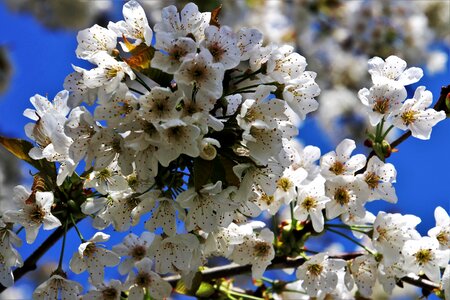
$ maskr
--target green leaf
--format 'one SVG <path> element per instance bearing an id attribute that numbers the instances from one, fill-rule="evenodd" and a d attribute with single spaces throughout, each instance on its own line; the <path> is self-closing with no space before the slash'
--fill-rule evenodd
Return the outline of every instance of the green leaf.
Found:
<path id="1" fill-rule="evenodd" d="M 30 157 L 28 153 L 34 147 L 32 143 L 21 139 L 9 138 L 0 135 L 0 144 L 7 150 L 15 156 L 20 159 L 28 163 L 44 174 L 56 177 L 56 168 L 54 164 L 50 162 L 45 159 L 35 160 Z"/>

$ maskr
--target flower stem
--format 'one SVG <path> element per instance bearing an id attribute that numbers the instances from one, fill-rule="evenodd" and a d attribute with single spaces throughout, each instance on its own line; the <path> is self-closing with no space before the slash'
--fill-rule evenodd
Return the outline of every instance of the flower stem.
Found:
<path id="1" fill-rule="evenodd" d="M 60 256 L 57 270 L 62 270 L 62 265 L 64 254 L 66 240 L 67 232 L 68 220 L 66 220 L 64 229 L 64 233 L 63 237 L 62 246 L 60 254 Z"/>
<path id="2" fill-rule="evenodd" d="M 70 214 L 70 217 L 75 229 L 76 229 L 76 231 L 82 243 L 86 242 L 86 241 L 78 228 L 75 221 L 74 220 L 73 216 L 74 215 Z"/>
<path id="3" fill-rule="evenodd" d="M 394 127 L 392 124 L 386 131 L 383 135 L 382 139 L 383 137 L 383 141 L 384 140 L 388 134 Z"/>
<path id="4" fill-rule="evenodd" d="M 263 300 L 263 298 L 249 295 L 235 291 L 231 289 L 227 289 L 226 287 L 222 286 L 220 286 L 219 290 L 224 293 L 228 296 L 230 295 L 237 296 L 246 299 Z"/>
<path id="5" fill-rule="evenodd" d="M 241 76 L 243 77 L 234 83 L 236 85 L 244 81 L 249 78 L 262 72 L 262 69 L 259 69 L 253 72 L 248 74 L 243 74 L 239 76 Z M 237 78 L 238 78 L 238 76 L 234 77 Z"/>
<path id="6" fill-rule="evenodd" d="M 297 222 L 297 221 L 294 216 L 294 206 L 293 202 L 290 202 L 290 206 L 291 222 L 291 228 L 292 230 L 296 228 Z"/>
<path id="7" fill-rule="evenodd" d="M 374 252 L 356 240 L 350 237 L 343 233 L 336 230 L 332 229 L 328 227 L 328 231 L 335 233 L 349 240 L 357 245 L 361 247 L 369 253 L 373 255 L 375 254 Z"/>
<path id="8" fill-rule="evenodd" d="M 17 235 L 25 228 L 22 226 L 16 230 L 15 234 Z"/>
<path id="9" fill-rule="evenodd" d="M 274 284 L 275 282 L 276 281 L 266 277 L 261 277 L 261 280 L 271 284 Z"/>

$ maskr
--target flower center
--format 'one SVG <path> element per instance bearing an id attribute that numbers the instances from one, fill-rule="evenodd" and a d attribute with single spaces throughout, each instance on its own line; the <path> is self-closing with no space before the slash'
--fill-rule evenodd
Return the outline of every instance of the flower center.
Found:
<path id="1" fill-rule="evenodd" d="M 283 177 L 279 179 L 277 183 L 277 187 L 286 192 L 293 187 L 293 182 L 287 178 L 285 177 Z"/>
<path id="2" fill-rule="evenodd" d="M 134 111 L 134 109 L 133 107 L 128 100 L 124 100 L 121 102 L 119 102 L 120 108 L 120 112 L 122 117 L 126 117 L 124 116 L 128 115 Z"/>
<path id="3" fill-rule="evenodd" d="M 416 120 L 416 115 L 419 113 L 416 111 L 410 110 L 405 112 L 401 115 L 401 119 L 402 118 L 404 124 L 407 126 L 411 124 Z"/>
<path id="4" fill-rule="evenodd" d="M 169 56 L 172 60 L 176 61 L 180 61 L 181 58 L 187 55 L 187 51 L 181 47 L 177 45 L 174 45 L 170 52 L 169 51 Z"/>
<path id="5" fill-rule="evenodd" d="M 261 196 L 261 200 L 265 202 L 268 206 L 269 205 L 274 201 L 274 196 L 272 195 L 270 196 L 265 193 L 264 192 Z"/>
<path id="6" fill-rule="evenodd" d="M 193 80 L 198 82 L 206 78 L 207 74 L 206 70 L 206 66 L 203 66 L 196 64 L 194 68 L 191 71 L 191 75 Z"/>
<path id="7" fill-rule="evenodd" d="M 373 189 L 377 188 L 380 180 L 380 177 L 376 174 L 373 172 L 368 172 L 365 177 L 365 182 L 368 184 L 369 188 L 373 190 Z"/>
<path id="8" fill-rule="evenodd" d="M 338 188 L 335 192 L 334 197 L 335 201 L 339 203 L 341 206 L 344 205 L 348 204 L 350 200 L 350 195 L 348 191 L 346 189 L 342 188 Z"/>
<path id="9" fill-rule="evenodd" d="M 145 247 L 141 245 L 138 245 L 134 247 L 131 252 L 131 256 L 137 261 L 139 261 L 144 258 L 147 252 Z"/>
<path id="10" fill-rule="evenodd" d="M 116 153 L 120 153 L 122 152 L 121 147 L 121 142 L 119 138 L 114 138 L 111 143 L 111 147 Z"/>
<path id="11" fill-rule="evenodd" d="M 345 169 L 345 168 L 344 164 L 338 161 L 336 161 L 328 170 L 337 175 L 340 175 L 344 173 Z"/>
<path id="12" fill-rule="evenodd" d="M 323 266 L 319 264 L 312 264 L 307 267 L 308 274 L 309 273 L 314 276 L 317 277 L 321 274 L 323 270 Z"/>
<path id="13" fill-rule="evenodd" d="M 118 69 L 112 68 L 106 68 L 105 71 L 106 69 L 106 74 L 105 74 L 108 79 L 110 79 L 116 77 L 118 73 Z"/>
<path id="14" fill-rule="evenodd" d="M 36 223 L 42 223 L 43 220 L 45 216 L 45 211 L 40 207 L 36 205 L 34 205 L 34 208 L 30 211 L 29 216 L 30 220 Z"/>
<path id="15" fill-rule="evenodd" d="M 421 265 L 425 264 L 432 260 L 433 256 L 431 250 L 432 249 L 421 249 L 417 252 L 416 252 L 414 256 L 415 256 L 417 262 Z"/>
<path id="16" fill-rule="evenodd" d="M 103 181 L 107 181 L 112 175 L 109 169 L 106 168 L 98 172 L 96 176 L 95 176 L 98 180 Z"/>
<path id="17" fill-rule="evenodd" d="M 128 197 L 127 196 L 125 204 L 128 210 L 130 211 L 134 209 L 141 201 L 136 197 L 132 196 Z"/>
<path id="18" fill-rule="evenodd" d="M 373 111 L 377 112 L 381 114 L 387 114 L 385 113 L 389 112 L 390 104 L 390 99 L 388 98 L 380 98 L 375 100 L 375 103 L 373 107 Z"/>
<path id="19" fill-rule="evenodd" d="M 109 287 L 105 289 L 100 293 L 102 293 L 103 299 L 108 300 L 113 300 L 117 299 L 118 293 L 118 292 L 115 288 L 111 287 Z"/>
<path id="20" fill-rule="evenodd" d="M 139 272 L 136 277 L 135 282 L 138 286 L 143 287 L 147 287 L 151 285 L 152 280 L 148 273 L 140 272 Z"/>
<path id="21" fill-rule="evenodd" d="M 83 256 L 89 257 L 94 255 L 93 254 L 97 251 L 97 247 L 96 247 L 95 243 L 89 243 L 86 247 L 84 251 L 83 252 Z"/>
<path id="22" fill-rule="evenodd" d="M 385 228 L 379 226 L 376 228 L 376 232 L 377 231 L 379 235 L 377 239 L 379 241 L 384 240 L 388 240 L 386 239 L 387 231 Z"/>
<path id="23" fill-rule="evenodd" d="M 445 246 L 447 245 L 449 241 L 447 233 L 445 231 L 441 231 L 436 237 L 436 238 L 439 242 L 440 244 Z"/>
<path id="24" fill-rule="evenodd" d="M 316 207 L 317 205 L 317 201 L 314 197 L 308 196 L 303 200 L 301 206 L 308 211 L 311 209 Z"/>
<path id="25" fill-rule="evenodd" d="M 220 61 L 226 51 L 226 50 L 221 47 L 219 43 L 215 42 L 208 47 L 208 49 L 213 57 L 215 62 L 216 62 Z"/>
<path id="26" fill-rule="evenodd" d="M 267 256 L 271 247 L 267 242 L 259 241 L 255 243 L 254 250 L 255 256 L 259 257 L 263 257 Z"/>

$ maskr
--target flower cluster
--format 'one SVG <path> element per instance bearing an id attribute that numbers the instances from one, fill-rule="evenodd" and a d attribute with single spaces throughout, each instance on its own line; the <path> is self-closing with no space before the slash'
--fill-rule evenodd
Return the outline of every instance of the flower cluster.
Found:
<path id="1" fill-rule="evenodd" d="M 107 28 L 95 25 L 78 33 L 77 57 L 94 64 L 90 70 L 74 66 L 74 72 L 67 76 L 63 90 L 51 101 L 39 94 L 30 99 L 35 109 L 27 109 L 24 115 L 34 121 L 26 126 L 26 133 L 35 143 L 28 153 L 30 161 L 39 162 L 41 167 L 30 192 L 20 186 L 14 191 L 18 209 L 6 211 L 2 217 L 0 246 L 4 250 L 0 260 L 1 282 L 5 287 L 13 284 L 11 269 L 23 263 L 14 246 L 20 241 L 10 229 L 16 223 L 24 227 L 28 244 L 34 242 L 41 226 L 47 231 L 64 225 L 64 243 L 58 269 L 34 293 L 34 298 L 75 297 L 81 292 L 81 285 L 68 279 L 62 267 L 66 233 L 69 225 L 75 227 L 81 241 L 69 264 L 73 274 L 88 272 L 93 289 L 85 295 L 84 299 L 119 299 L 125 291 L 130 299 L 168 298 L 173 288 L 161 275 L 177 274 L 194 294 L 199 287 L 198 274 L 212 257 L 224 257 L 240 265 L 251 265 L 252 276 L 258 280 L 276 256 L 290 257 L 301 254 L 305 257 L 304 241 L 310 237 L 327 231 L 336 232 L 333 226 L 351 229 L 358 238 L 369 237 L 372 243 L 363 247 L 365 252 L 347 262 L 324 251 L 309 258 L 295 272 L 301 283 L 297 287 L 311 297 L 323 297 L 335 293 L 349 293 L 355 284 L 363 297 L 370 297 L 376 279 L 390 294 L 397 280 L 411 273 L 426 276 L 436 283 L 446 280 L 440 272 L 449 262 L 450 220 L 442 208 L 436 210 L 437 226 L 422 238 L 414 228 L 421 221 L 416 217 L 379 213 L 376 217 L 365 209 L 368 202 L 381 199 L 393 203 L 398 202 L 395 191 L 396 171 L 393 165 L 385 162 L 390 148 L 385 138 L 391 128 L 384 129 L 385 124 L 411 130 L 413 136 L 428 140 L 433 125 L 445 118 L 445 113 L 426 108 L 431 104 L 432 94 L 419 86 L 413 98 L 407 100 L 404 85 L 419 81 L 422 74 L 419 68 L 406 69 L 406 63 L 398 57 L 374 58 L 368 62 L 374 86 L 359 92 L 360 99 L 367 108 L 370 121 L 378 130 L 368 137 L 376 155 L 352 154 L 356 147 L 355 141 L 346 138 L 332 151 L 322 155 L 318 147 L 301 145 L 293 139 L 298 133 L 293 116 L 303 119 L 318 108 L 317 96 L 320 92 L 314 72 L 306 71 L 307 61 L 291 47 L 263 43 L 263 34 L 255 29 L 243 28 L 237 32 L 217 22 L 217 12 L 203 14 L 194 3 L 189 3 L 179 12 L 174 5 L 162 9 L 162 21 L 151 28 L 141 6 L 133 0 L 123 6 L 124 20 L 109 23 Z M 102 231 L 110 227 L 119 232 L 124 232 L 142 222 L 146 230 L 139 236 L 129 233 L 121 243 L 109 249 L 104 245 L 110 236 Z M 269 229 L 261 222 L 250 220 L 266 212 L 273 217 L 285 206 L 291 207 L 291 220 Z M 76 224 L 83 218 L 91 218 L 93 227 L 100 231 L 86 241 Z M 129 274 L 124 282 L 114 280 L 105 283 L 105 267 L 117 267 L 120 274 Z M 216 281 L 214 289 L 223 292 L 224 286 Z M 77 173 L 84 165 L 84 173 Z"/>

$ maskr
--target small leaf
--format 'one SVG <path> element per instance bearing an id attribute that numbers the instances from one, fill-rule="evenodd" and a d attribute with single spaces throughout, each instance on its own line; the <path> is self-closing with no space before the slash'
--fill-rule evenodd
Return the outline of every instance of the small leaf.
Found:
<path id="1" fill-rule="evenodd" d="M 220 28 L 220 24 L 218 18 L 218 16 L 221 10 L 222 6 L 222 4 L 220 4 L 219 7 L 218 7 L 211 11 L 210 25 L 216 26 L 216 27 Z"/>
<path id="2" fill-rule="evenodd" d="M 145 45 L 146 44 L 141 44 L 132 49 L 131 52 L 131 57 L 122 59 L 133 69 L 140 71 L 146 70 L 150 68 L 151 64 L 151 59 L 153 58 L 155 50 L 153 47 Z M 123 41 L 127 41 L 125 37 Z"/>
<path id="3" fill-rule="evenodd" d="M 28 155 L 29 151 L 33 148 L 33 145 L 29 142 L 24 140 L 18 139 L 8 138 L 1 136 L 0 137 L 0 144 L 7 150 L 18 158 L 29 163 L 32 163 L 33 159 Z"/>
<path id="4" fill-rule="evenodd" d="M 7 150 L 15 156 L 20 159 L 28 163 L 46 175 L 52 176 L 52 178 L 56 178 L 56 168 L 54 164 L 50 162 L 45 159 L 35 160 L 30 157 L 28 153 L 34 147 L 33 144 L 25 140 L 12 138 L 8 138 L 0 135 L 0 144 Z"/>

